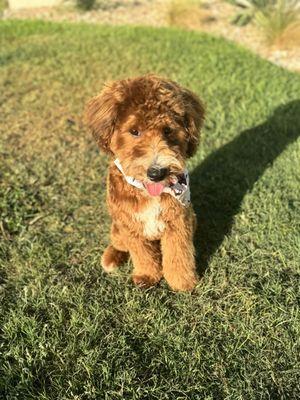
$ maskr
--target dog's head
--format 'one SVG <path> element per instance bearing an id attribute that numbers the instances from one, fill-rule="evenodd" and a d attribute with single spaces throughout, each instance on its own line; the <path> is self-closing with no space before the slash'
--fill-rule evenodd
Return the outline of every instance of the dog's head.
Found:
<path id="1" fill-rule="evenodd" d="M 204 117 L 204 109 L 202 104 L 195 94 L 173 82 L 154 76 L 150 75 L 131 79 L 121 80 L 106 85 L 102 92 L 88 103 L 86 111 L 86 120 L 100 148 L 119 160 L 126 174 L 142 181 L 150 194 L 154 191 L 160 191 L 185 170 L 185 161 L 195 153 L 198 144 L 200 130 Z"/>

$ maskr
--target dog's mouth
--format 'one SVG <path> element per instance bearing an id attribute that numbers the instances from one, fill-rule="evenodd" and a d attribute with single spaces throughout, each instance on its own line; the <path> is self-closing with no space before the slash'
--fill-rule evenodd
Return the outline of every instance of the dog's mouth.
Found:
<path id="1" fill-rule="evenodd" d="M 166 186 L 164 182 L 145 182 L 143 183 L 145 188 L 151 197 L 152 196 L 159 196 L 163 191 L 165 187 Z"/>
<path id="2" fill-rule="evenodd" d="M 161 194 L 165 188 L 166 187 L 173 187 L 180 181 L 183 174 L 178 175 L 180 176 L 174 176 L 176 175 L 169 176 L 168 181 L 150 182 L 152 181 L 144 181 L 143 184 L 145 188 L 150 196 L 157 196 L 161 195 Z"/>

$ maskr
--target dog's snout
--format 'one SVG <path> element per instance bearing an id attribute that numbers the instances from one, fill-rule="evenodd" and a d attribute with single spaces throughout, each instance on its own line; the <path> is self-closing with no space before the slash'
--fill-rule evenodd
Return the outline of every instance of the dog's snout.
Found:
<path id="1" fill-rule="evenodd" d="M 162 180 L 167 176 L 168 172 L 168 168 L 157 166 L 151 166 L 147 171 L 147 175 L 150 179 L 151 180 L 157 182 Z"/>

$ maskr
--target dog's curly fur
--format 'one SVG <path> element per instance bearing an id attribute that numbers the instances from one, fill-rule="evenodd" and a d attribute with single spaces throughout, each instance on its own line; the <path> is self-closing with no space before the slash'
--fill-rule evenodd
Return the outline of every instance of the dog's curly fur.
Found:
<path id="1" fill-rule="evenodd" d="M 118 158 L 126 174 L 144 182 L 148 180 L 147 171 L 155 159 L 155 163 L 167 168 L 170 172 L 163 182 L 166 186 L 171 174 L 180 174 L 185 168 L 186 159 L 195 153 L 199 139 L 199 134 L 204 118 L 204 107 L 195 94 L 173 82 L 153 75 L 148 75 L 136 78 L 117 81 L 107 84 L 99 95 L 91 99 L 86 108 L 86 120 L 100 148 L 111 156 L 107 185 L 107 204 L 112 219 L 111 234 L 111 243 L 105 250 L 101 260 L 102 266 L 108 272 L 113 270 L 127 260 L 130 254 L 134 266 L 132 278 L 135 284 L 146 287 L 157 284 L 163 276 L 173 290 L 193 290 L 197 281 L 194 255 L 193 236 L 196 219 L 191 205 L 185 207 L 176 199 L 168 193 L 162 193 L 158 196 L 150 196 L 147 190 L 139 189 L 128 184 L 112 160 Z"/>

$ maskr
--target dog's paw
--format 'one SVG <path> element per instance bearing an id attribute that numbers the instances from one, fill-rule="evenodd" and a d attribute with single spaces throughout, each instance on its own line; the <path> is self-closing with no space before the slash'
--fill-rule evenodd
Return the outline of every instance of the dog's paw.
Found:
<path id="1" fill-rule="evenodd" d="M 121 265 L 127 261 L 129 256 L 127 252 L 123 252 L 116 249 L 111 245 L 109 245 L 105 250 L 101 258 L 101 265 L 104 270 L 104 271 L 109 273 L 114 271 L 116 269 Z"/>
<path id="2" fill-rule="evenodd" d="M 168 279 L 166 278 L 168 284 L 172 290 L 177 291 L 181 291 L 190 292 L 194 290 L 198 282 L 198 280 L 196 276 L 184 277 L 176 276 L 178 277 L 173 277 Z"/>
<path id="3" fill-rule="evenodd" d="M 160 281 L 160 277 L 154 277 L 147 275 L 132 275 L 132 279 L 135 285 L 139 286 L 141 288 L 148 288 L 155 285 Z"/>

